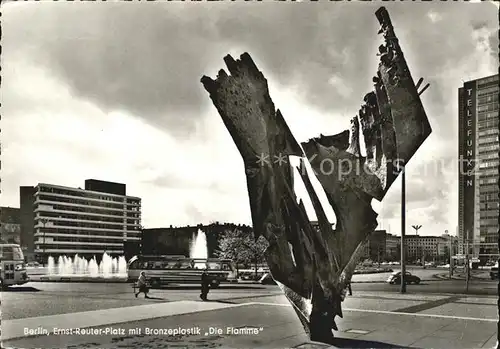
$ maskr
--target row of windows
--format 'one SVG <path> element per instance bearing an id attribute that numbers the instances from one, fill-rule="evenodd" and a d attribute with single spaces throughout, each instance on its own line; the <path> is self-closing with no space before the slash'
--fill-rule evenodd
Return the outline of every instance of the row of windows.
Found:
<path id="1" fill-rule="evenodd" d="M 484 154 L 484 153 L 479 155 L 479 159 L 482 160 L 494 159 L 498 158 L 498 152 L 491 152 Z"/>
<path id="2" fill-rule="evenodd" d="M 63 242 L 72 242 L 93 243 L 98 243 L 107 244 L 112 243 L 119 244 L 123 245 L 124 244 L 120 240 L 114 239 L 113 240 L 100 238 L 92 238 L 70 237 L 52 237 L 50 238 L 54 241 Z M 41 240 L 43 243 L 43 238 Z"/>
<path id="3" fill-rule="evenodd" d="M 440 243 L 425 243 L 409 244 L 409 246 L 425 247 L 429 248 L 430 247 L 434 247 L 448 243 L 446 242 L 442 242 Z"/>
<path id="4" fill-rule="evenodd" d="M 423 237 L 416 240 L 413 238 L 407 236 L 406 238 L 408 243 L 411 244 L 441 244 L 446 242 L 446 240 L 445 239 L 441 239 L 437 240 L 431 238 L 430 240 L 427 238 Z"/>
<path id="5" fill-rule="evenodd" d="M 59 222 L 54 220 L 53 225 L 56 226 L 67 226 L 74 227 L 91 228 L 108 229 L 123 230 L 127 226 L 122 225 L 118 225 L 110 223 L 105 224 L 99 223 L 76 222 L 70 221 L 63 221 Z"/>
<path id="6" fill-rule="evenodd" d="M 500 203 L 498 201 L 496 202 L 480 203 L 480 208 L 481 210 L 486 209 L 498 209 L 500 207 Z M 497 212 L 498 214 L 498 211 Z"/>
<path id="7" fill-rule="evenodd" d="M 436 251 L 440 250 L 441 251 L 445 250 L 447 246 L 443 246 L 420 246 L 414 247 L 410 246 L 406 247 L 411 251 Z"/>
<path id="8" fill-rule="evenodd" d="M 497 129 L 489 129 L 487 130 L 479 131 L 479 135 L 480 137 L 483 136 L 497 134 L 499 133 L 499 130 Z"/>
<path id="9" fill-rule="evenodd" d="M 478 112 L 477 119 L 480 121 L 488 119 L 493 119 L 498 118 L 498 111 L 486 112 L 488 111 L 480 111 L 482 112 Z"/>
<path id="10" fill-rule="evenodd" d="M 499 211 L 497 210 L 487 210 L 489 211 L 484 211 L 480 212 L 480 217 L 481 219 L 486 218 L 494 217 L 498 217 L 499 213 Z"/>
<path id="11" fill-rule="evenodd" d="M 480 179 L 498 179 L 498 172 L 494 170 L 490 170 L 490 172 L 494 172 L 495 173 L 488 174 L 481 172 L 480 173 Z"/>
<path id="12" fill-rule="evenodd" d="M 479 121 L 478 124 L 478 129 L 480 130 L 487 129 L 495 127 L 499 125 L 499 120 L 497 119 L 486 119 L 488 120 Z"/>
<path id="13" fill-rule="evenodd" d="M 498 169 L 492 168 L 494 169 L 490 169 L 484 170 L 486 169 L 479 170 L 479 175 L 480 173 L 481 178 L 484 178 L 496 176 L 498 177 L 499 171 L 498 173 Z"/>
<path id="14" fill-rule="evenodd" d="M 100 248 L 97 246 L 74 245 L 68 244 L 69 245 L 63 244 L 47 244 L 45 245 L 36 245 L 36 249 L 41 250 L 45 249 L 46 250 L 54 249 L 61 250 L 66 250 L 64 249 L 71 250 L 93 250 L 112 251 L 121 251 L 123 250 L 123 246 L 103 246 Z"/>
<path id="15" fill-rule="evenodd" d="M 113 223 L 117 223 L 124 224 L 124 217 L 118 218 L 114 218 L 99 216 L 91 216 L 81 215 L 65 214 L 50 212 L 44 212 L 43 215 L 45 217 L 49 217 L 57 219 L 64 219 L 64 220 L 68 219 L 75 220 L 96 221 Z M 131 224 L 139 224 L 139 220 L 133 219 L 126 219 L 126 223 Z M 37 213 L 37 217 L 39 217 L 38 215 Z"/>
<path id="16" fill-rule="evenodd" d="M 486 86 L 498 86 L 499 76 L 498 74 L 492 76 L 483 78 L 477 80 L 477 84 L 480 89 L 480 90 Z"/>
<path id="17" fill-rule="evenodd" d="M 499 229 L 498 223 L 495 225 L 486 225 L 480 222 L 480 224 L 481 234 L 485 234 L 488 233 L 493 234 L 497 234 L 498 232 L 498 227 Z"/>
<path id="18" fill-rule="evenodd" d="M 121 205 L 114 203 L 106 203 L 86 200 L 85 198 L 80 199 L 60 198 L 51 197 L 44 195 L 40 195 L 39 198 L 41 200 L 54 202 L 61 203 L 67 203 L 72 204 L 85 205 L 98 208 L 110 208 L 118 210 L 123 210 L 123 204 Z M 128 207 L 127 210 L 132 211 L 140 211 L 140 207 Z"/>
<path id="19" fill-rule="evenodd" d="M 84 236 L 95 236 L 97 235 L 107 237 L 123 237 L 123 232 L 100 232 L 84 230 L 69 230 L 62 228 L 47 228 L 38 230 L 43 237 L 45 231 L 48 237 L 50 233 L 61 234 L 75 235 Z M 128 230 L 126 232 L 128 237 L 140 237 L 141 233 L 140 231 Z"/>
<path id="20" fill-rule="evenodd" d="M 484 146 L 480 145 L 479 148 L 479 152 L 481 153 L 488 152 L 492 152 L 496 151 L 497 155 L 498 154 L 499 146 L 499 144 L 496 144 L 492 145 L 486 145 Z"/>
<path id="21" fill-rule="evenodd" d="M 485 242 L 488 243 L 494 243 L 498 241 L 498 237 L 494 236 L 489 236 L 485 237 Z M 489 246 L 488 250 L 494 250 L 498 251 L 498 247 L 495 248 L 491 246 Z"/>
<path id="22" fill-rule="evenodd" d="M 132 199 L 124 197 L 116 197 L 104 194 L 105 193 L 95 193 L 87 191 L 86 192 L 76 191 L 58 188 L 40 186 L 39 191 L 46 193 L 50 193 L 87 198 L 92 198 L 102 200 L 110 201 L 120 203 L 126 202 L 130 204 L 134 204 L 139 205 L 141 200 L 136 199 Z"/>
<path id="23" fill-rule="evenodd" d="M 499 165 L 499 161 L 497 160 L 495 161 L 485 161 L 480 163 L 479 167 L 481 168 L 498 167 Z"/>
<path id="24" fill-rule="evenodd" d="M 498 183 L 498 179 L 496 178 L 491 178 L 487 179 L 481 179 L 479 180 L 479 184 L 491 184 Z"/>
<path id="25" fill-rule="evenodd" d="M 482 96 L 493 95 L 495 94 L 498 95 L 498 86 L 495 86 L 491 87 L 479 90 L 478 92 L 478 96 Z"/>
<path id="26" fill-rule="evenodd" d="M 478 139 L 478 143 L 480 144 L 489 143 L 498 142 L 499 140 L 498 134 L 497 136 L 492 136 Z"/>
<path id="27" fill-rule="evenodd" d="M 481 220 L 480 223 L 481 226 L 497 226 L 498 228 L 498 219 L 483 219 L 485 220 Z"/>
<path id="28" fill-rule="evenodd" d="M 495 103 L 491 103 L 486 105 L 482 105 L 477 108 L 478 112 L 485 111 L 495 111 L 499 109 L 499 105 L 498 101 Z"/>
<path id="29" fill-rule="evenodd" d="M 498 232 L 498 224 L 496 225 L 488 226 L 484 226 L 483 224 L 479 224 L 481 225 L 481 235 L 486 234 L 497 234 Z"/>
<path id="30" fill-rule="evenodd" d="M 480 187 L 480 191 L 481 195 L 483 193 L 498 193 L 499 190 L 498 185 L 486 185 L 482 187 Z"/>
<path id="31" fill-rule="evenodd" d="M 493 194 L 483 194 L 485 195 L 480 195 L 480 202 L 497 202 L 498 200 L 498 196 Z"/>
<path id="32" fill-rule="evenodd" d="M 76 206 L 63 205 L 59 205 L 55 204 L 50 206 L 55 210 L 68 211 L 87 213 L 102 214 L 120 217 L 123 217 L 124 210 L 110 210 L 106 208 L 98 207 L 91 207 L 93 208 Z M 141 213 L 129 212 L 127 210 L 126 214 L 127 218 L 139 218 L 140 214 Z M 42 208 L 41 204 L 38 208 Z"/>
<path id="33" fill-rule="evenodd" d="M 123 223 L 123 218 L 115 218 L 96 216 L 77 215 L 67 214 L 63 214 L 51 212 L 44 212 L 43 215 L 45 217 L 57 218 L 64 219 L 81 220 L 96 221 L 100 221 L 114 223 Z"/>
<path id="34" fill-rule="evenodd" d="M 479 97 L 477 101 L 479 105 L 483 104 L 497 102 L 498 104 L 499 99 L 498 94 L 492 94 L 490 95 Z"/>

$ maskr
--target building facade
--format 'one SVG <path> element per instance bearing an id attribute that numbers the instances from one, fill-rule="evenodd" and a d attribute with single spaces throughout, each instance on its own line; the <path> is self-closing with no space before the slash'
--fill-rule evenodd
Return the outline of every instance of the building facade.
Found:
<path id="1" fill-rule="evenodd" d="M 401 240 L 399 236 L 396 236 L 388 233 L 386 237 L 386 260 L 390 262 L 400 261 L 401 257 Z"/>
<path id="2" fill-rule="evenodd" d="M 16 244 L 20 245 L 21 224 L 20 223 L 20 209 L 11 207 L 0 207 L 0 241 L 3 243 L 9 243 Z"/>
<path id="3" fill-rule="evenodd" d="M 450 243 L 450 240 L 454 238 L 448 235 L 436 236 L 427 236 L 411 235 L 405 237 L 406 247 L 406 257 L 408 261 L 426 261 L 445 262 L 450 260 L 450 250 L 453 255 L 453 239 Z"/>
<path id="4" fill-rule="evenodd" d="M 21 186 L 20 189 L 20 242 L 23 253 L 28 261 L 35 261 L 34 244 L 34 213 L 35 187 L 31 186 Z"/>
<path id="5" fill-rule="evenodd" d="M 498 224 L 499 202 L 498 196 L 499 136 L 499 74 L 467 82 L 459 90 L 459 208 L 458 236 L 459 240 L 459 254 L 467 253 L 467 246 L 473 259 L 477 259 L 481 256 L 488 258 L 498 258 Z"/>
<path id="6" fill-rule="evenodd" d="M 34 253 L 40 260 L 45 261 L 49 255 L 56 258 L 61 255 L 71 256 L 76 254 L 89 258 L 95 255 L 97 259 L 105 252 L 111 255 L 123 255 L 125 242 L 140 241 L 141 229 L 141 198 L 126 195 L 126 184 L 115 183 L 91 179 L 85 181 L 85 189 L 41 183 L 32 189 L 33 195 L 28 197 L 29 187 L 23 187 L 25 192 L 25 203 L 21 193 L 21 207 L 25 208 L 31 201 L 32 226 L 27 228 L 26 237 L 33 236 Z M 26 208 L 26 219 L 29 220 L 29 213 Z"/>
<path id="7" fill-rule="evenodd" d="M 375 230 L 367 239 L 364 244 L 364 250 L 362 258 L 369 259 L 375 262 L 383 262 L 387 260 L 387 234 L 386 230 Z"/>

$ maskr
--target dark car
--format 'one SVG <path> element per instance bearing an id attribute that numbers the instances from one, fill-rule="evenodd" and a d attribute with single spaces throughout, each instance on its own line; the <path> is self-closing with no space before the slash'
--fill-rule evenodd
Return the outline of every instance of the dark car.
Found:
<path id="1" fill-rule="evenodd" d="M 405 284 L 419 284 L 421 280 L 418 276 L 413 275 L 409 272 L 405 272 L 405 278 L 404 276 Z M 401 272 L 393 272 L 389 277 L 387 280 L 388 283 L 393 284 L 401 284 Z"/>
<path id="2" fill-rule="evenodd" d="M 498 271 L 498 267 L 492 267 L 490 270 L 490 276 L 491 280 L 493 280 L 498 279 L 499 275 Z"/>

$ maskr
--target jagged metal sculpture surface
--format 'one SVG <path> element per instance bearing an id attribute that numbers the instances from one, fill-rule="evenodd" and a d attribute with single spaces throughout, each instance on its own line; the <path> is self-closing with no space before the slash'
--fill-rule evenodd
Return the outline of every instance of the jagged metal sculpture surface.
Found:
<path id="1" fill-rule="evenodd" d="M 201 81 L 222 118 L 243 159 L 245 169 L 255 237 L 264 236 L 269 242 L 266 259 L 272 275 L 284 291 L 312 340 L 333 344 L 332 328 L 336 330 L 335 317 L 342 315 L 341 303 L 345 296 L 345 291 L 361 255 L 363 243 L 377 226 L 377 215 L 371 206 L 372 199 L 382 200 L 403 167 L 430 134 L 431 128 L 420 99 L 418 89 L 422 79 L 415 85 L 408 68 L 386 9 L 382 7 L 376 13 L 385 42 L 379 48 L 380 61 L 377 73 L 373 79 L 374 90 L 367 94 L 357 116 L 351 120 L 351 129 L 335 135 L 314 138 L 299 145 L 288 127 L 280 110 L 276 110 L 269 94 L 267 81 L 248 53 L 243 53 L 238 61 L 228 55 L 224 59 L 230 74 L 220 69 L 216 81 L 204 75 Z M 302 200 L 298 201 L 294 191 L 293 169 L 288 161 L 290 156 L 302 157 L 297 169 L 311 199 L 320 226 L 317 230 L 309 221 Z M 335 231 L 329 222 L 305 168 L 305 160 L 309 162 L 335 213 L 337 221 Z M 360 154 L 360 131 L 362 132 L 366 150 L 366 158 Z M 322 167 L 326 160 L 333 168 L 326 172 Z"/>

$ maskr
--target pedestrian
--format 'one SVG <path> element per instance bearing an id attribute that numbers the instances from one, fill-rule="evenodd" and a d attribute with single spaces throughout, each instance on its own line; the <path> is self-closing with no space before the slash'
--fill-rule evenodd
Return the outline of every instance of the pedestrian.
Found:
<path id="1" fill-rule="evenodd" d="M 145 298 L 150 298 L 148 295 L 149 289 L 146 278 L 145 272 L 143 271 L 141 271 L 140 276 L 138 279 L 137 284 L 137 286 L 139 289 L 137 293 L 135 293 L 135 297 L 137 298 L 140 293 L 144 293 L 145 294 Z"/>
<path id="2" fill-rule="evenodd" d="M 351 282 L 348 283 L 348 288 L 349 296 L 352 296 L 352 291 Z"/>
<path id="3" fill-rule="evenodd" d="M 209 292 L 211 280 L 206 268 L 205 268 L 201 276 L 201 290 L 200 297 L 203 301 L 207 301 L 207 296 Z"/>

